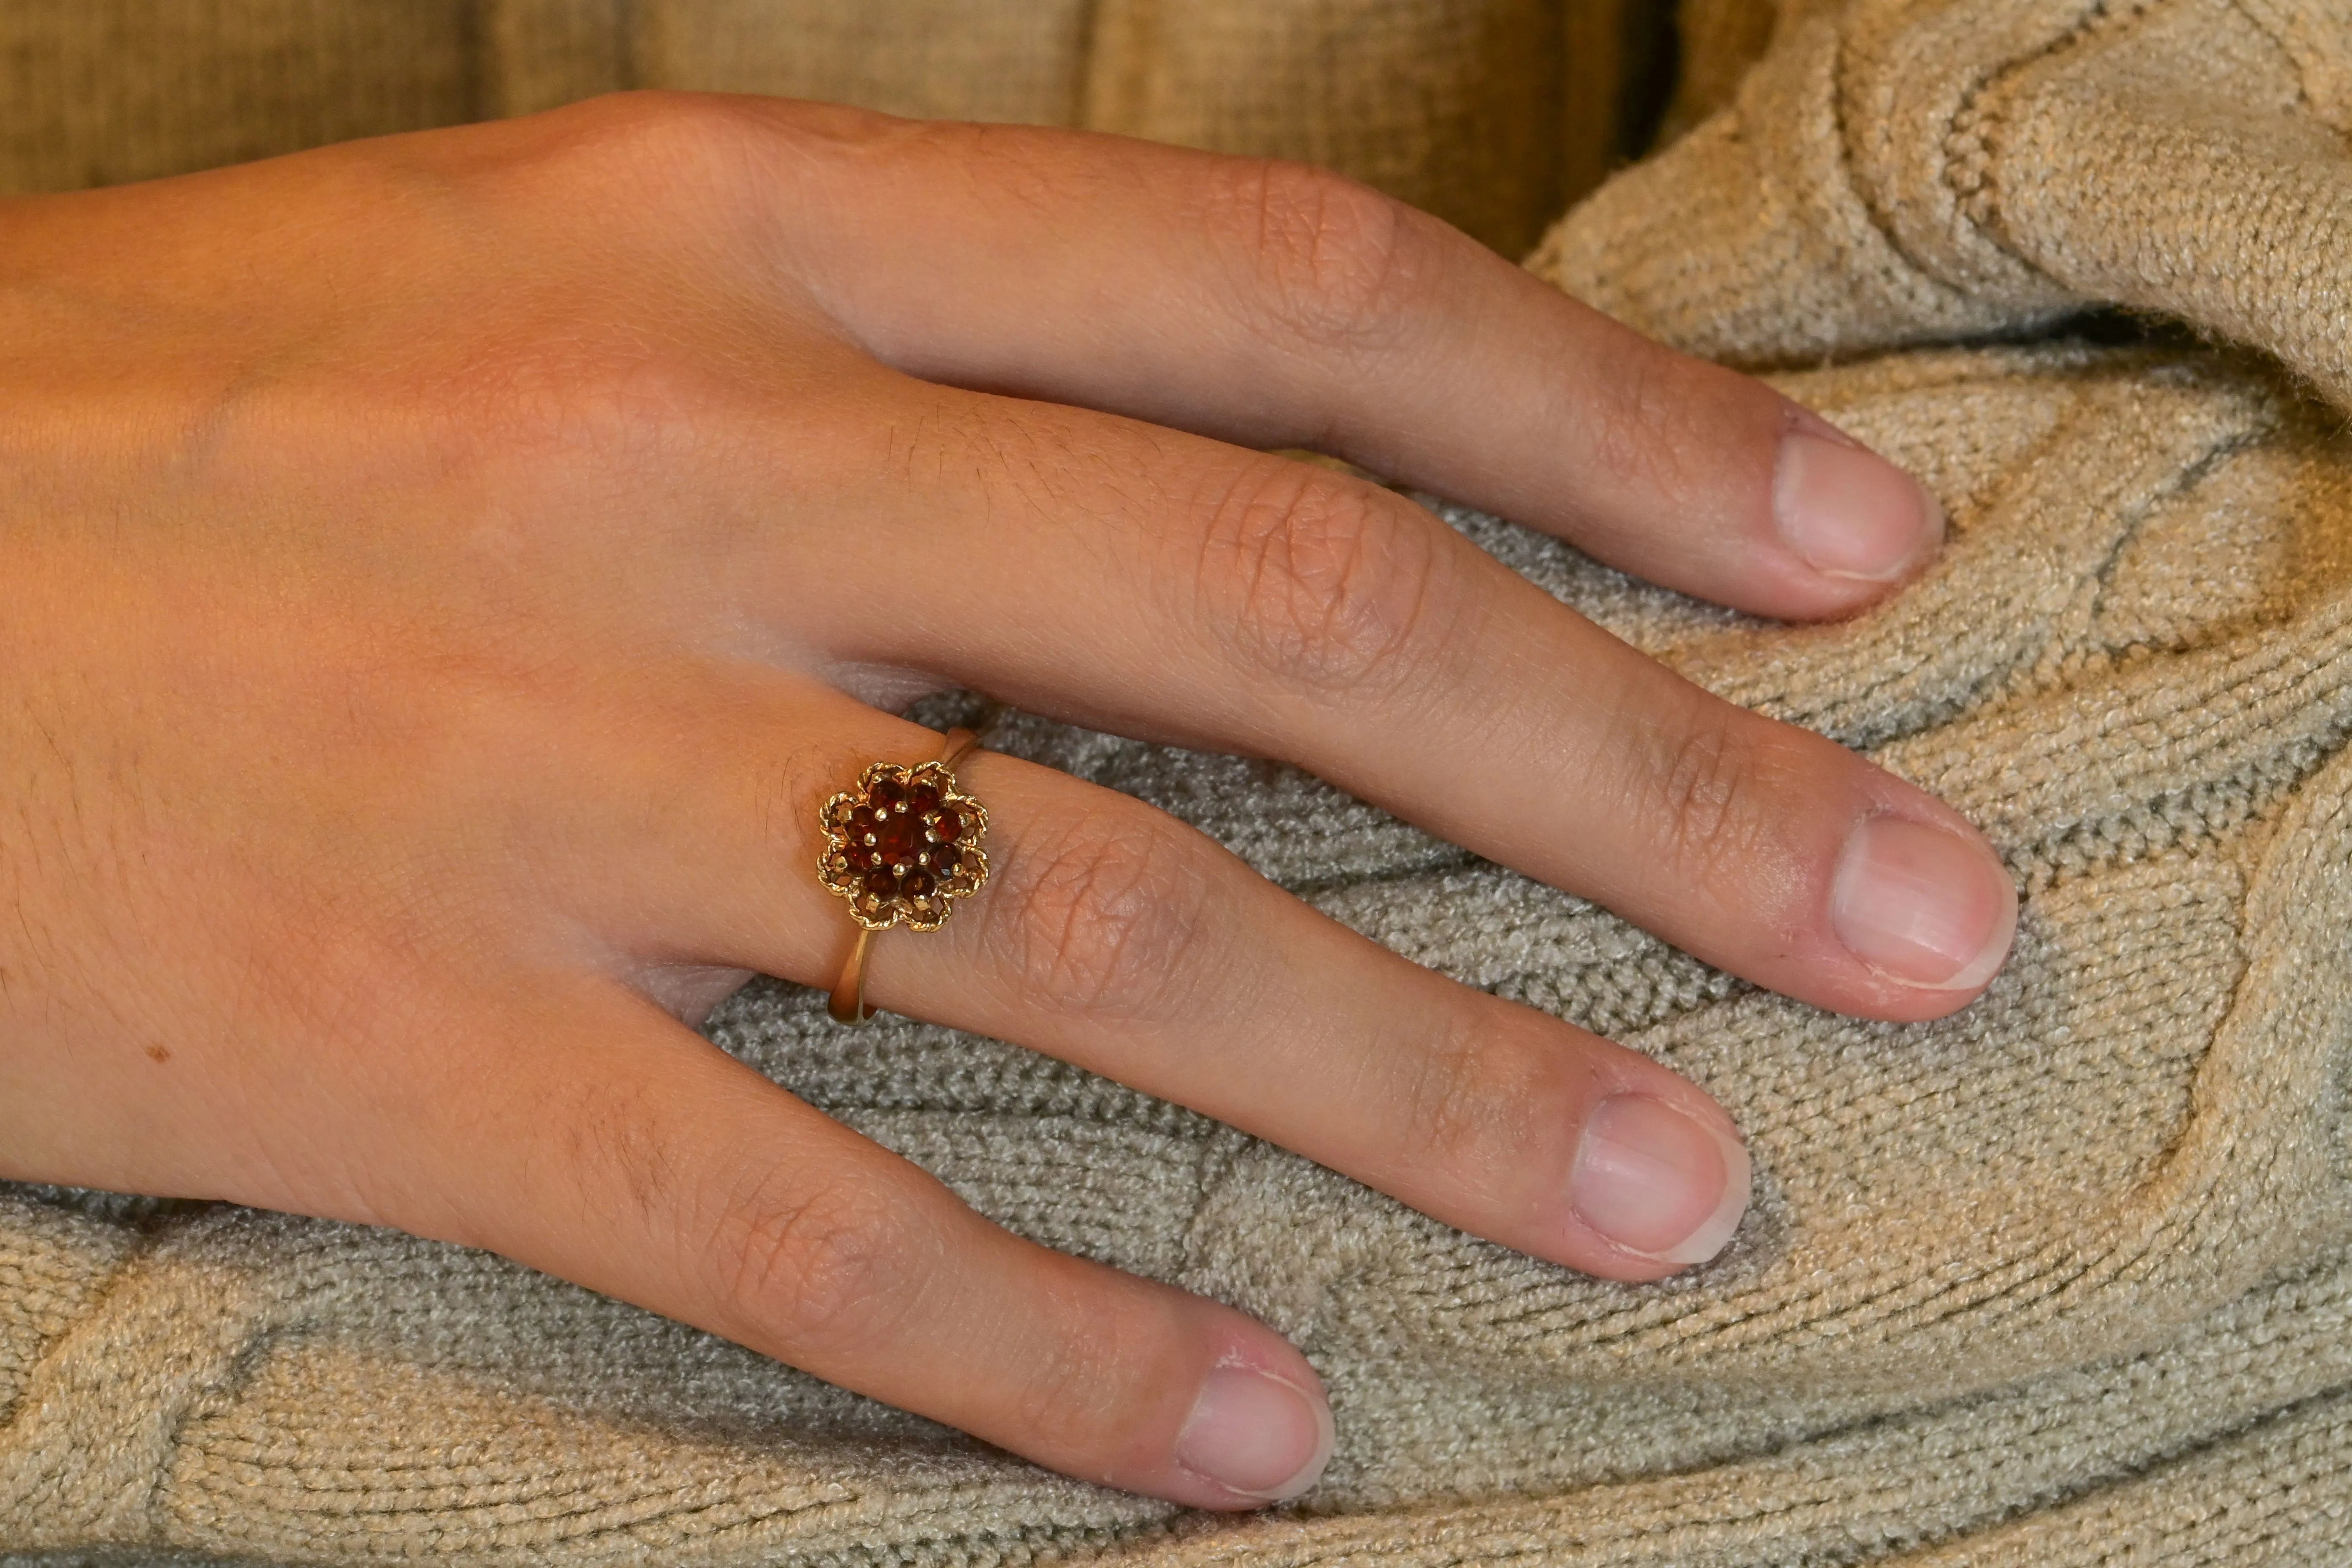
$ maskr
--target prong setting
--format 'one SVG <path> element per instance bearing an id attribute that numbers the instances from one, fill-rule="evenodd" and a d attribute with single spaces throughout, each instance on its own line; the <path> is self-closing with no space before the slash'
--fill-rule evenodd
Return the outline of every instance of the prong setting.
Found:
<path id="1" fill-rule="evenodd" d="M 939 930 L 952 911 L 951 900 L 978 891 L 988 875 L 987 857 L 980 842 L 986 826 L 986 810 L 975 800 L 956 791 L 953 772 L 941 762 L 909 766 L 873 763 L 861 773 L 856 788 L 830 796 L 818 814 L 826 842 L 819 861 L 819 878 L 826 889 L 847 900 L 853 919 L 867 930 L 881 931 L 901 922 L 917 931 Z"/>

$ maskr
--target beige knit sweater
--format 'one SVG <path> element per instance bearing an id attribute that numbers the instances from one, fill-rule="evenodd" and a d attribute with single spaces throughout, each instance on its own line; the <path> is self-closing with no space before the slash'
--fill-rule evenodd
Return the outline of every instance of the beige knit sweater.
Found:
<path id="1" fill-rule="evenodd" d="M 0 1187 L 0 1540 L 44 1563 L 106 1547 L 285 1564 L 987 1563 L 1053 1553 L 1124 1564 L 2024 1564 L 2352 1563 L 2352 1159 L 2344 1096 L 2352 1010 L 2352 0 L 1825 0 L 1782 15 L 1769 55 L 1718 113 L 1569 216 L 1535 258 L 1541 274 L 1671 341 L 1787 374 L 1783 385 L 1927 477 L 1955 524 L 1942 563 L 1892 605 L 1836 627 L 1765 626 L 1632 582 L 1502 521 L 1447 514 L 1515 567 L 1718 691 L 1852 742 L 1968 811 L 2005 851 L 2027 896 L 2015 958 L 1985 998 L 1952 1019 L 1906 1027 L 1841 1019 L 1732 982 L 1592 908 L 1453 849 L 1288 770 L 1015 721 L 997 743 L 1165 805 L 1333 913 L 1421 962 L 1606 1031 L 1689 1072 L 1732 1109 L 1756 1152 L 1755 1207 L 1725 1257 L 1662 1286 L 1601 1284 L 1467 1238 L 1297 1158 L 1041 1057 L 896 1018 L 845 1033 L 808 992 L 760 985 L 713 1020 L 719 1044 L 919 1162 L 1023 1233 L 1239 1303 L 1297 1338 L 1331 1384 L 1341 1439 L 1327 1481 L 1291 1512 L 1216 1520 L 1064 1480 L 700 1334 L 484 1256 L 375 1231 L 247 1212 Z"/>

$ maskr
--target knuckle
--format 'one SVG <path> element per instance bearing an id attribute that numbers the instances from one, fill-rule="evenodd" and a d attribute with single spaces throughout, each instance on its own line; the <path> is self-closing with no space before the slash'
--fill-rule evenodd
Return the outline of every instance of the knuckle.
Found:
<path id="1" fill-rule="evenodd" d="M 1777 814 L 1760 797 L 1768 793 L 1777 761 L 1759 731 L 1763 721 L 1738 709 L 1707 701 L 1683 721 L 1654 731 L 1651 753 L 1645 762 L 1644 803 L 1668 864 L 1689 878 L 1720 881 L 1727 868 L 1752 860 Z"/>
<path id="2" fill-rule="evenodd" d="M 823 1347 L 831 1351 L 887 1337 L 910 1308 L 925 1279 L 938 1273 L 938 1250 L 884 1191 L 853 1175 L 796 1169 L 790 1175 L 762 1180 L 722 1202 L 711 1245 L 711 1263 L 720 1300 L 732 1313 L 793 1347 Z"/>
<path id="3" fill-rule="evenodd" d="M 601 183 L 607 197 L 615 178 L 626 181 L 629 189 L 653 197 L 664 190 L 699 190 L 698 178 L 720 174 L 736 160 L 757 132 L 758 121 L 730 97 L 674 89 L 646 89 L 605 94 L 569 108 L 571 135 L 556 144 L 582 181 Z"/>
<path id="4" fill-rule="evenodd" d="M 1428 1048 L 1412 1056 L 1399 1098 L 1407 1135 L 1423 1168 L 1448 1171 L 1470 1191 L 1506 1192 L 1528 1171 L 1551 1168 L 1538 1145 L 1559 1142 L 1572 1123 L 1566 1058 L 1557 1040 L 1526 1027 L 1496 1026 L 1489 1016 L 1475 1026 L 1467 1017 Z"/>
<path id="5" fill-rule="evenodd" d="M 1686 498 L 1694 489 L 1690 467 L 1694 453 L 1688 433 L 1693 403 L 1691 379 L 1683 357 L 1629 332 L 1588 384 L 1596 390 L 1586 405 L 1586 449 L 1594 467 L 1618 489 L 1655 492 L 1670 500 Z"/>
<path id="6" fill-rule="evenodd" d="M 1420 509 L 1382 490 L 1297 464 L 1258 469 L 1221 498 L 1211 512 L 1201 570 L 1204 612 L 1225 643 L 1279 682 L 1330 689 L 1382 689 L 1404 679 L 1422 661 L 1418 656 L 1435 631 L 1436 607 L 1450 597 L 1445 540 Z"/>
<path id="7" fill-rule="evenodd" d="M 993 966 L 1009 976 L 1031 1003 L 1070 1012 L 1129 1019 L 1161 1017 L 1182 1012 L 1197 974 L 1208 967 L 1216 871 L 1208 841 L 1148 811 L 1097 809 L 1024 835 L 1017 854 L 1008 856 L 984 931 Z"/>
<path id="8" fill-rule="evenodd" d="M 667 89 L 613 92 L 571 104 L 534 121 L 539 132 L 521 141 L 482 189 L 503 207 L 512 205 L 590 247 L 652 245 L 662 250 L 736 232 L 751 207 L 763 145 L 772 141 L 772 130 L 740 99 Z"/>
<path id="9" fill-rule="evenodd" d="M 749 1163 L 705 1159 L 669 1112 L 670 1097 L 649 1079 L 610 1079 L 579 1086 L 551 1122 L 563 1168 L 579 1172 L 583 1190 L 611 1193 L 642 1234 L 677 1237 L 684 1277 L 700 1280 L 718 1312 L 750 1336 L 795 1351 L 838 1351 L 886 1339 L 914 1308 L 921 1287 L 940 1274 L 945 1236 L 876 1173 L 797 1162 Z"/>
<path id="10" fill-rule="evenodd" d="M 1310 165 L 1277 161 L 1244 162 L 1222 174 L 1211 197 L 1212 228 L 1240 252 L 1250 298 L 1258 302 L 1270 333 L 1318 349 L 1376 349 L 1392 345 L 1410 328 L 1415 305 L 1423 298 L 1433 249 L 1424 221 L 1400 203 L 1351 179 Z"/>
<path id="11" fill-rule="evenodd" d="M 1089 1291 L 1050 1304 L 1063 1309 L 1041 1337 L 1048 1347 L 1025 1366 L 1012 1402 L 1018 1424 L 1047 1451 L 1100 1453 L 1124 1447 L 1119 1436 L 1139 1405 L 1138 1388 L 1148 1388 L 1154 1353 L 1160 1347 L 1130 1311 Z"/>

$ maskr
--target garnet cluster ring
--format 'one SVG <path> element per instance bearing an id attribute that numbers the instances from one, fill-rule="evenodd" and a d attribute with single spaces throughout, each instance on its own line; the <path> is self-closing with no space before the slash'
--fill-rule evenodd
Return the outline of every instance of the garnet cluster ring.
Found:
<path id="1" fill-rule="evenodd" d="M 978 742 L 973 731 L 950 730 L 940 759 L 911 767 L 879 761 L 865 768 L 855 789 L 830 796 L 819 812 L 824 842 L 818 868 L 824 888 L 847 900 L 858 932 L 829 1001 L 831 1016 L 846 1023 L 861 1023 L 872 1016 L 864 1003 L 864 977 L 868 950 L 875 934 L 902 921 L 914 931 L 935 931 L 952 913 L 950 900 L 975 893 L 985 882 L 989 866 L 982 845 L 987 813 L 978 801 L 957 792 L 954 767 Z"/>

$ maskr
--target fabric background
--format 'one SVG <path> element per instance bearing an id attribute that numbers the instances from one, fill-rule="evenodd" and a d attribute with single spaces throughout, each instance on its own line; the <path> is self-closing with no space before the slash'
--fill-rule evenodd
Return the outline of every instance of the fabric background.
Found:
<path id="1" fill-rule="evenodd" d="M 1759 370 L 1927 479 L 1954 521 L 1946 556 L 1895 602 L 1838 626 L 1769 626 L 1636 584 L 1510 523 L 1444 507 L 1445 517 L 1532 579 L 1717 691 L 1856 745 L 1970 813 L 2005 854 L 2025 897 L 2015 958 L 1982 1000 L 1947 1021 L 1902 1026 L 1837 1018 L 1733 982 L 1588 905 L 1475 858 L 1281 766 L 1156 748 L 1018 717 L 992 742 L 1150 799 L 1215 834 L 1274 879 L 1413 959 L 1614 1035 L 1687 1072 L 1728 1105 L 1756 1152 L 1754 1209 L 1723 1258 L 1658 1287 L 1594 1282 L 1465 1237 L 1296 1157 L 1038 1056 L 901 1019 L 842 1032 L 809 992 L 761 984 L 713 1018 L 717 1043 L 927 1166 L 1024 1235 L 1238 1302 L 1296 1338 L 1331 1384 L 1341 1446 L 1325 1485 L 1289 1511 L 1216 1520 L 1064 1480 L 695 1332 L 489 1258 L 394 1234 L 221 1207 L 0 1187 L 0 1514 L 25 1564 L 172 1552 L 179 1562 L 744 1564 L 1012 1563 L 1052 1555 L 1126 1564 L 2022 1564 L 2329 1563 L 2352 1542 L 2352 1175 L 2345 1109 L 2352 843 L 2352 12 L 2345 0 L 1803 0 L 1763 26 L 1724 5 L 1721 61 L 1769 37 L 1761 64 L 1685 89 L 1688 133 L 1570 213 L 1533 258 L 1538 273 L 1666 338 Z"/>
<path id="2" fill-rule="evenodd" d="M 10 0 L 0 7 L 0 192 L 67 189 L 188 171 L 340 140 L 539 110 L 616 88 L 670 87 L 821 98 L 916 116 L 1078 125 L 1230 152 L 1304 158 L 1340 169 L 1444 216 L 1514 257 L 1633 148 L 1652 108 L 1666 26 L 1662 0 Z"/>

